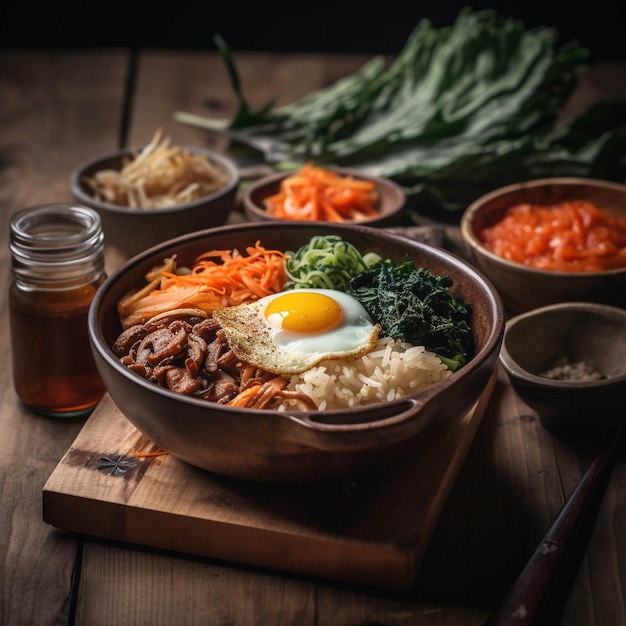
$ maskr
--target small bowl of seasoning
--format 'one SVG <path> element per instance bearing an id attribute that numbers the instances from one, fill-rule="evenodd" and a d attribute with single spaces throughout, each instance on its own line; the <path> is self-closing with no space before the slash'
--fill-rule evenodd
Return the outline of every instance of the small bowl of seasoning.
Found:
<path id="1" fill-rule="evenodd" d="M 626 306 L 626 185 L 608 181 L 583 178 L 550 178 L 535 180 L 503 187 L 480 197 L 467 208 L 461 219 L 461 233 L 469 260 L 489 278 L 499 292 L 509 313 L 516 314 L 555 303 L 571 301 L 595 302 L 617 306 Z"/>
<path id="2" fill-rule="evenodd" d="M 626 401 L 626 310 L 613 306 L 584 302 L 568 302 L 551 305 L 518 315 L 507 322 L 500 357 L 500 361 L 516 392 L 524 402 L 536 411 L 543 426 L 554 431 L 586 427 L 604 427 L 619 419 Z"/>

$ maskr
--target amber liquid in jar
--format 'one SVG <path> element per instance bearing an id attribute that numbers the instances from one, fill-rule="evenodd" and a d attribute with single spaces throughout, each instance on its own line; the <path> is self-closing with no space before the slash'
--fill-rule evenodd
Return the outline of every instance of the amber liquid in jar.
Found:
<path id="1" fill-rule="evenodd" d="M 11 334 L 19 348 L 13 351 L 13 368 L 15 389 L 22 401 L 37 412 L 72 415 L 88 410 L 98 402 L 104 393 L 104 388 L 91 355 L 84 347 L 90 345 L 87 329 L 87 317 L 89 305 L 101 281 L 95 284 L 60 292 L 36 292 L 25 295 L 13 287 L 10 294 L 11 320 Z"/>
<path id="2" fill-rule="evenodd" d="M 34 412 L 55 417 L 71 417 L 85 414 L 93 408 L 103 396 L 105 389 L 97 371 L 91 352 L 87 320 L 89 307 L 97 289 L 105 281 L 102 234 L 98 216 L 89 210 L 61 205 L 45 205 L 20 212 L 12 221 L 11 244 L 14 280 L 10 287 L 9 298 L 14 386 L 21 401 Z"/>

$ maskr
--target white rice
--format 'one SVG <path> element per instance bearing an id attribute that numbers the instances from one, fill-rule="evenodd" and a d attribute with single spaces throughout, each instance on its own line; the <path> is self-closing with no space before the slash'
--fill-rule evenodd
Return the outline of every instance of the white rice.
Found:
<path id="1" fill-rule="evenodd" d="M 329 359 L 302 373 L 291 377 L 287 388 L 305 393 L 315 402 L 319 410 L 339 409 L 395 400 L 418 391 L 449 376 L 451 372 L 434 353 L 428 351 L 422 346 L 414 346 L 388 338 L 381 338 L 373 351 L 359 359 Z M 280 408 L 287 410 L 290 406 L 286 404 Z"/>

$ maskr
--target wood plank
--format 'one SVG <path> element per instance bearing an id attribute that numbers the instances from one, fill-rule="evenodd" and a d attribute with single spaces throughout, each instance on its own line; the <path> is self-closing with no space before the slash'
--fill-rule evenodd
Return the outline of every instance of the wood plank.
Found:
<path id="1" fill-rule="evenodd" d="M 225 149 L 225 144 L 209 132 L 180 124 L 174 120 L 174 112 L 179 111 L 215 118 L 228 119 L 236 113 L 238 102 L 227 73 L 225 64 L 217 53 L 208 51 L 170 50 L 164 51 L 146 50 L 141 52 L 138 61 L 138 76 L 129 145 L 140 145 L 151 137 L 158 126 L 177 143 L 209 147 L 220 150 Z M 336 55 L 331 63 L 321 54 L 294 54 L 286 55 L 258 52 L 235 52 L 235 61 L 240 75 L 242 88 L 250 106 L 256 110 L 271 101 L 280 106 L 293 102 L 314 90 L 328 85 L 356 70 L 370 57 L 366 55 Z"/>
<path id="2" fill-rule="evenodd" d="M 7 301 L 10 273 L 8 230 L 10 216 L 18 210 L 37 203 L 70 201 L 69 178 L 74 165 L 93 153 L 110 147 L 109 140 L 116 137 L 122 108 L 127 55 L 120 51 L 72 53 L 62 51 L 30 50 L 17 52 L 0 51 L 0 231 L 3 244 L 0 248 L 0 292 L 4 295 L 0 312 L 0 370 L 5 373 L 0 380 L 0 491 L 3 495 L 0 510 L 0 577 L 2 583 L 0 622 L 6 625 L 68 623 L 69 603 L 76 552 L 76 542 L 60 535 L 51 535 L 42 520 L 41 488 L 83 425 L 84 420 L 54 420 L 34 415 L 20 404 L 13 389 Z"/>
<path id="3" fill-rule="evenodd" d="M 416 581 L 421 597 L 451 605 L 494 607 L 514 581 L 569 495 L 594 455 L 601 433 L 589 433 L 584 436 L 551 433 L 543 428 L 536 413 L 521 401 L 509 384 L 505 374 L 501 370 L 487 413 L 433 535 Z M 615 574 L 624 567 L 623 537 L 615 541 L 625 497 L 619 487 L 626 471 L 626 445 L 618 460 L 592 535 L 587 554 L 575 581 L 563 615 L 559 622 L 562 626 L 625 623 L 624 603 L 626 594 L 623 578 Z M 598 596 L 608 599 L 604 602 L 593 601 Z"/>
<path id="4" fill-rule="evenodd" d="M 412 459 L 371 479 L 310 486 L 260 485 L 224 478 L 194 468 L 167 454 L 138 462 L 135 453 L 150 448 L 151 443 L 128 422 L 107 395 L 99 405 L 49 479 L 43 490 L 44 520 L 55 527 L 116 540 L 336 580 L 406 590 L 412 585 L 416 569 L 485 411 L 493 385 L 493 380 L 474 409 L 447 430 L 426 429 Z"/>

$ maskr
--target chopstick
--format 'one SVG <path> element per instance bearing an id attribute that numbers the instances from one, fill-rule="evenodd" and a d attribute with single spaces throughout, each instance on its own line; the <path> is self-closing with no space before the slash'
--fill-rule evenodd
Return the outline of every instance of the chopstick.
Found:
<path id="1" fill-rule="evenodd" d="M 491 614 L 484 626 L 541 626 L 557 623 L 586 546 L 614 464 L 615 452 L 622 433 L 622 426 L 618 425 L 607 433 L 596 455 L 557 517 L 548 530 L 516 581 L 507 593 L 499 607 Z"/>

